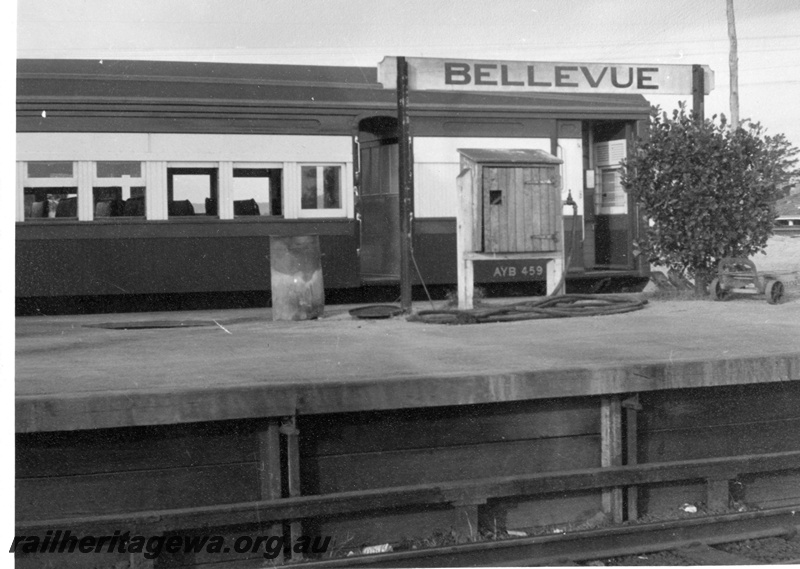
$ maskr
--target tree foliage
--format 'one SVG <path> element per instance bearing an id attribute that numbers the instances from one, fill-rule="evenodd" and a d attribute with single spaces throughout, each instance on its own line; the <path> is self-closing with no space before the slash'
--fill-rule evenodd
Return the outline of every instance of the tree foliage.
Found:
<path id="1" fill-rule="evenodd" d="M 724 116 L 696 121 L 682 103 L 669 117 L 657 107 L 653 109 L 647 137 L 637 142 L 633 152 L 623 164 L 622 185 L 632 195 L 648 225 L 636 246 L 654 264 L 674 269 L 695 279 L 698 291 L 705 288 L 720 259 L 729 256 L 748 257 L 763 250 L 773 231 L 774 203 L 780 189 L 788 184 L 795 172 L 797 150 L 782 135 L 768 136 L 760 124 L 744 120 L 736 131 L 730 128 Z"/>

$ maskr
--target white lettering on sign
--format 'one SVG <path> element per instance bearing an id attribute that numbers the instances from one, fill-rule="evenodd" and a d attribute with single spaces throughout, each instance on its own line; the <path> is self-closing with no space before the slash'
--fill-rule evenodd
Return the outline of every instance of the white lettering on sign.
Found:
<path id="1" fill-rule="evenodd" d="M 410 90 L 421 90 L 510 91 L 592 93 L 692 94 L 692 65 L 632 64 L 570 63 L 506 61 L 486 61 L 422 58 L 407 58 Z M 386 88 L 396 88 L 397 70 L 397 57 L 386 57 L 378 64 L 378 81 Z M 714 73 L 708 66 L 704 66 L 704 94 L 710 93 L 714 86 Z"/>
<path id="2" fill-rule="evenodd" d="M 494 268 L 493 277 L 515 277 L 517 274 L 517 267 L 511 266 L 498 265 Z M 529 266 L 523 266 L 520 272 L 525 276 L 542 276 L 544 273 L 544 267 L 540 265 L 533 265 Z"/>
<path id="3" fill-rule="evenodd" d="M 516 276 L 516 267 L 500 266 L 496 266 L 493 276 L 496 277 L 507 277 L 507 276 L 511 277 Z"/>

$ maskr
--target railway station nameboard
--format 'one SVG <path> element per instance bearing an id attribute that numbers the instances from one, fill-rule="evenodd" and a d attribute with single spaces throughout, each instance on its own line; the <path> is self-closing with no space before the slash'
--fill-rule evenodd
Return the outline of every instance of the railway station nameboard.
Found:
<path id="1" fill-rule="evenodd" d="M 529 92 L 663 94 L 692 94 L 693 80 L 693 65 L 580 63 L 505 61 L 421 58 L 406 58 L 408 65 L 408 85 L 410 90 Z M 378 65 L 378 80 L 386 89 L 397 87 L 397 57 L 385 57 Z M 709 94 L 714 86 L 714 72 L 707 66 L 702 66 L 704 73 L 704 94 Z"/>

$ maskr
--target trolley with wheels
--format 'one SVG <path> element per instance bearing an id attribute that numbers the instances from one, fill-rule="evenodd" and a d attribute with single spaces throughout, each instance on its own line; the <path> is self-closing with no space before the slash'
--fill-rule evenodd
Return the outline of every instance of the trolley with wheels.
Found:
<path id="1" fill-rule="evenodd" d="M 719 262 L 717 277 L 710 283 L 710 293 L 713 300 L 725 300 L 733 292 L 752 286 L 756 293 L 765 296 L 768 303 L 775 304 L 780 303 L 784 293 L 784 285 L 780 279 L 773 274 L 758 273 L 756 266 L 751 260 L 745 258 L 727 257 Z"/>

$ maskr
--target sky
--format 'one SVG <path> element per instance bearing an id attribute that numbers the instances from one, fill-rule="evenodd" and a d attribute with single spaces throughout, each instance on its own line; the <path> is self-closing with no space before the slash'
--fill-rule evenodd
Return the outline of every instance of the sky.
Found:
<path id="1" fill-rule="evenodd" d="M 729 113 L 729 47 L 725 0 L 415 0 L 318 0 L 288 1 L 266 0 L 140 0 L 116 3 L 107 0 L 23 0 L 17 4 L 17 58 L 142 59 L 375 66 L 385 55 L 566 62 L 706 64 L 715 71 L 715 90 L 706 98 L 706 115 Z M 770 134 L 784 133 L 794 145 L 800 146 L 800 11 L 800 0 L 734 0 L 738 41 L 740 116 L 761 122 Z M 672 110 L 683 97 L 647 97 L 666 110 Z"/>

